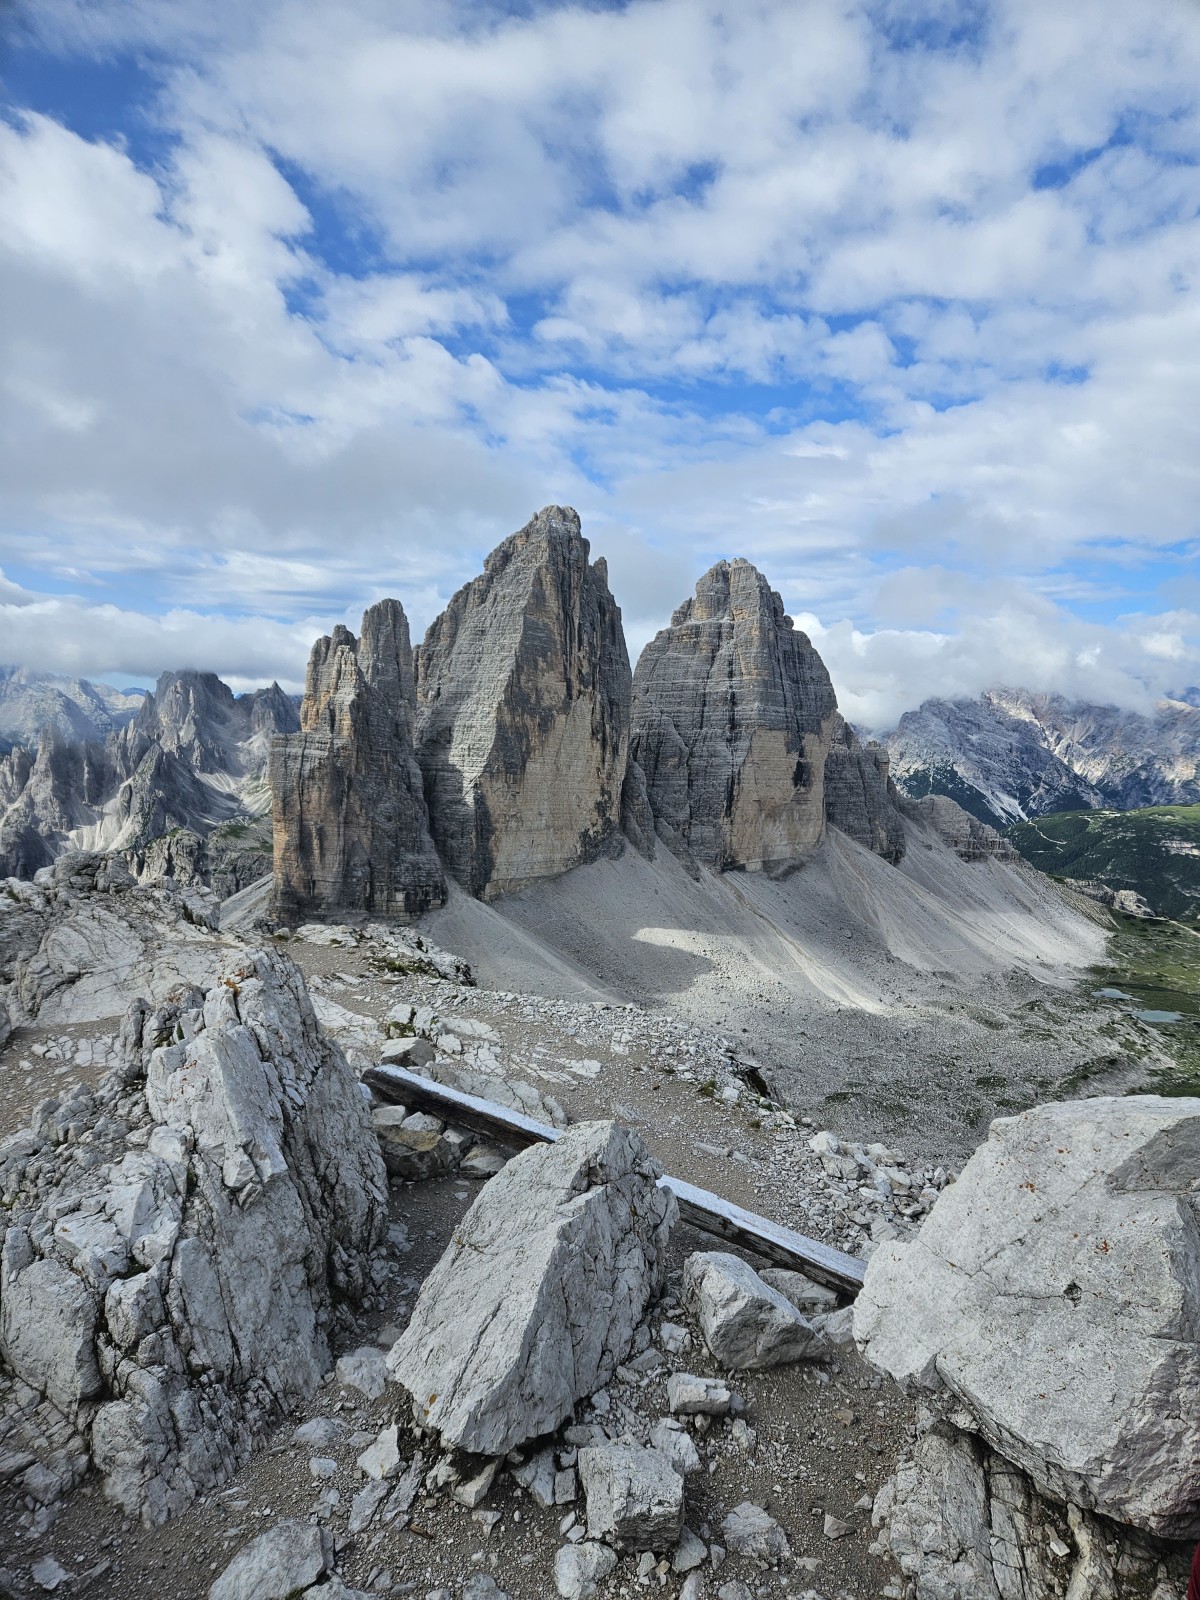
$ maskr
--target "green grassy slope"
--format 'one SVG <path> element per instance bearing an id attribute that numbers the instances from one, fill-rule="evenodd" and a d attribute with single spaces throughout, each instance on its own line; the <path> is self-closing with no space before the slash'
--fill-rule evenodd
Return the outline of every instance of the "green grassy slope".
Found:
<path id="1" fill-rule="evenodd" d="M 1140 893 L 1158 915 L 1190 923 L 1200 922 L 1200 805 L 1156 807 L 1122 812 L 1109 810 L 1059 812 L 1014 825 L 1005 832 L 1022 857 L 1044 872 L 1068 878 L 1098 880 L 1115 888 L 1128 888 Z"/>

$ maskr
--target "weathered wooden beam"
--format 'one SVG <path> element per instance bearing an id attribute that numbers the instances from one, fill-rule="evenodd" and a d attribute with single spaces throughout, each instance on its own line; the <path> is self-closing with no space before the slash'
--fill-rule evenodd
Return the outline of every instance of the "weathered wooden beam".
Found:
<path id="1" fill-rule="evenodd" d="M 802 1272 L 846 1294 L 856 1295 L 864 1280 L 865 1262 L 752 1212 L 674 1176 L 666 1175 L 659 1182 L 676 1194 L 682 1218 L 694 1227 L 744 1247 L 778 1264 Z M 517 1111 L 468 1094 L 396 1066 L 384 1064 L 370 1068 L 363 1075 L 364 1082 L 383 1098 L 437 1116 L 480 1135 L 520 1148 L 543 1142 L 556 1142 L 562 1131 L 533 1120 Z"/>

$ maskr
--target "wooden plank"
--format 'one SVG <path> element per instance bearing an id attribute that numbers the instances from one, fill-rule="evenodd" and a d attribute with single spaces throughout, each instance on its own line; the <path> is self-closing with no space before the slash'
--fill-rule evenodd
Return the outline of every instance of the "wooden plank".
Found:
<path id="1" fill-rule="evenodd" d="M 834 1289 L 856 1294 L 863 1284 L 866 1262 L 749 1211 L 712 1193 L 668 1174 L 659 1182 L 676 1193 L 683 1219 L 700 1229 L 747 1248 L 782 1266 L 801 1271 Z"/>
<path id="2" fill-rule="evenodd" d="M 363 1072 L 363 1081 L 385 1099 L 404 1105 L 411 1111 L 419 1111 L 434 1115 L 477 1134 L 521 1148 L 534 1144 L 555 1142 L 562 1131 L 529 1118 L 519 1111 L 462 1092 L 431 1079 L 419 1076 L 400 1066 L 380 1064 Z"/>
<path id="3" fill-rule="evenodd" d="M 852 1297 L 862 1287 L 866 1263 L 673 1176 L 665 1175 L 658 1182 L 676 1195 L 682 1218 L 694 1227 L 746 1248 L 780 1265 L 800 1271 Z M 367 1069 L 362 1080 L 383 1098 L 439 1117 L 478 1134 L 521 1148 L 537 1143 L 557 1141 L 562 1131 L 538 1122 L 513 1109 L 459 1091 L 398 1066 L 383 1064 Z"/>

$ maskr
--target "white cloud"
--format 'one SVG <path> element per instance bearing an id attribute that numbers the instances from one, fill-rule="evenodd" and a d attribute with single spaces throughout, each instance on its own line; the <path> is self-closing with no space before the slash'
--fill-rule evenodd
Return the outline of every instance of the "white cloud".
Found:
<path id="1" fill-rule="evenodd" d="M 980 37 L 958 48 L 889 49 L 887 30 L 963 22 L 960 6 L 757 0 L 731 11 L 712 0 L 636 0 L 622 7 L 460 5 L 448 0 L 273 0 L 251 7 L 183 0 L 45 0 L 23 18 L 48 46 L 97 58 L 131 48 L 161 83 L 151 107 L 170 143 L 153 171 L 120 142 L 82 139 L 41 115 L 0 127 L 0 557 L 38 604 L 66 606 L 83 642 L 128 632 L 143 660 L 205 632 L 154 618 L 191 606 L 233 615 L 234 633 L 211 632 L 247 668 L 243 625 L 294 661 L 294 630 L 398 588 L 420 627 L 492 544 L 548 500 L 577 503 L 639 643 L 685 595 L 698 571 L 719 555 L 749 554 L 799 609 L 818 612 L 860 715 L 918 699 L 929 682 L 985 683 L 987 673 L 1133 695 L 1190 662 L 1190 623 L 1159 617 L 1100 628 L 1064 609 L 1095 594 L 1073 568 L 1124 547 L 1152 554 L 1197 537 L 1200 388 L 1200 15 L 1184 0 L 1100 0 L 1085 12 L 1039 0 L 991 0 Z M 87 602 L 44 599 L 63 584 L 119 602 L 92 626 Z M 924 588 L 885 577 L 898 564 L 928 571 Z"/>

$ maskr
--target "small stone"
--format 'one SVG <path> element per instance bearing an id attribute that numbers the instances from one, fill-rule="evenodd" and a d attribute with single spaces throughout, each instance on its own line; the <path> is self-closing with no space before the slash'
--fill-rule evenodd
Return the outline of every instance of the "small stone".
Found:
<path id="1" fill-rule="evenodd" d="M 833 1514 L 826 1512 L 823 1521 L 823 1531 L 826 1538 L 833 1540 L 845 1537 L 854 1531 L 853 1526 L 849 1523 Z"/>
<path id="2" fill-rule="evenodd" d="M 722 1530 L 726 1547 L 735 1553 L 774 1564 L 790 1554 L 790 1546 L 785 1534 L 774 1519 L 762 1508 L 750 1502 L 742 1502 L 724 1520 Z"/>
<path id="3" fill-rule="evenodd" d="M 689 1433 L 673 1418 L 663 1418 L 656 1423 L 651 1433 L 651 1446 L 665 1456 L 676 1470 L 683 1476 L 699 1471 L 702 1466 L 699 1454 Z"/>
<path id="4" fill-rule="evenodd" d="M 634 1445 L 592 1445 L 579 1452 L 579 1471 L 585 1491 L 589 1537 L 603 1539 L 619 1548 L 644 1551 L 672 1549 L 678 1542 L 683 1516 L 683 1480 L 668 1460 L 657 1452 Z"/>
<path id="5" fill-rule="evenodd" d="M 617 1557 L 613 1550 L 602 1544 L 594 1542 L 582 1542 L 561 1547 L 555 1556 L 555 1583 L 559 1594 L 565 1600 L 590 1600 L 597 1592 L 598 1585 L 616 1566 Z"/>
<path id="6" fill-rule="evenodd" d="M 45 1556 L 31 1568 L 31 1575 L 35 1583 L 45 1592 L 55 1592 L 63 1583 L 69 1583 L 71 1575 L 51 1556 Z"/>
<path id="7" fill-rule="evenodd" d="M 672 1561 L 673 1570 L 679 1573 L 687 1573 L 698 1567 L 706 1560 L 708 1553 L 706 1546 L 692 1530 L 685 1526 L 682 1530 L 680 1540 Z"/>
<path id="8" fill-rule="evenodd" d="M 370 1400 L 378 1399 L 384 1392 L 388 1381 L 388 1373 L 383 1352 L 375 1346 L 366 1346 L 338 1358 L 335 1369 L 336 1378 L 340 1384 L 358 1389 Z"/>
<path id="9" fill-rule="evenodd" d="M 357 1458 L 357 1464 L 368 1476 L 378 1479 L 388 1479 L 394 1476 L 398 1470 L 400 1462 L 398 1443 L 398 1426 L 394 1424 L 381 1430 L 374 1443 Z"/>
<path id="10" fill-rule="evenodd" d="M 330 1479 L 336 1474 L 337 1464 L 334 1459 L 326 1457 L 315 1457 L 309 1459 L 309 1466 L 310 1474 L 315 1478 L 322 1480 Z"/>
<path id="11" fill-rule="evenodd" d="M 722 1416 L 729 1413 L 732 1398 L 730 1389 L 722 1380 L 691 1374 L 675 1373 L 668 1380 L 668 1400 L 671 1412 L 677 1415 L 699 1415 Z"/>
<path id="12" fill-rule="evenodd" d="M 210 1587 L 208 1600 L 282 1600 L 308 1588 L 330 1570 L 330 1552 L 326 1535 L 316 1525 L 289 1519 L 276 1524 L 244 1547 Z"/>
<path id="13" fill-rule="evenodd" d="M 342 1423 L 333 1418 L 317 1417 L 297 1427 L 292 1434 L 292 1442 L 305 1447 L 314 1448 L 327 1448 L 339 1442 L 345 1435 L 346 1430 Z"/>
<path id="14" fill-rule="evenodd" d="M 354 1495 L 348 1521 L 348 1530 L 350 1534 L 355 1535 L 362 1532 L 370 1523 L 389 1492 L 390 1487 L 386 1479 L 378 1479 L 370 1482 Z"/>
<path id="15" fill-rule="evenodd" d="M 469 1481 L 458 1485 L 451 1490 L 453 1499 L 461 1505 L 473 1510 L 481 1505 L 491 1488 L 500 1465 L 499 1461 L 494 1460 L 486 1465 L 482 1471 Z"/>

